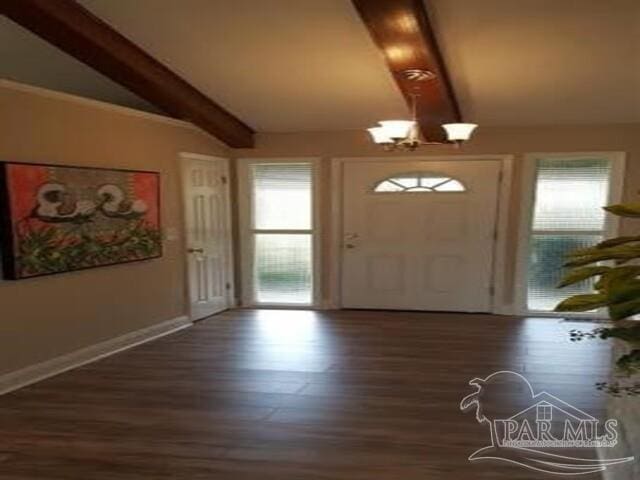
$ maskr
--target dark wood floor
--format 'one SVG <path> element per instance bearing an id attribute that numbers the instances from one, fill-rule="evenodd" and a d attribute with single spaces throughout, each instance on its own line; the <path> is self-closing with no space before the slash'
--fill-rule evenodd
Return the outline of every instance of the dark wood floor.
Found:
<path id="1" fill-rule="evenodd" d="M 505 368 L 526 374 L 536 390 L 546 390 L 595 415 L 602 415 L 604 395 L 594 390 L 593 383 L 606 378 L 609 353 L 605 342 L 569 343 L 566 332 L 572 328 L 591 329 L 591 324 L 564 323 L 553 319 L 526 319 L 472 315 L 353 311 L 328 312 L 239 310 L 219 315 L 194 327 L 1 397 L 0 402 L 0 480 L 60 480 L 201 479 L 348 480 L 549 479 L 548 475 L 501 463 L 467 461 L 470 453 L 490 443 L 487 426 L 476 423 L 473 412 L 461 413 L 458 402 L 472 390 L 467 381 Z"/>

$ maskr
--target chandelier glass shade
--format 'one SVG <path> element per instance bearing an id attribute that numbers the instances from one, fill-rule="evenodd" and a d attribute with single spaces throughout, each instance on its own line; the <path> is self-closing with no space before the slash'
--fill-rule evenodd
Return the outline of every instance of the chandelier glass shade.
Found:
<path id="1" fill-rule="evenodd" d="M 378 126 L 367 129 L 371 136 L 374 143 L 381 145 L 389 150 L 399 149 L 412 150 L 416 149 L 419 145 L 431 145 L 439 142 L 433 142 L 423 141 L 420 137 L 419 127 L 417 121 L 405 120 L 391 120 L 387 121 L 381 121 Z M 473 132 L 477 128 L 477 124 L 467 123 L 450 123 L 442 125 L 446 132 L 448 141 L 457 144 L 469 140 Z"/>
<path id="2" fill-rule="evenodd" d="M 412 120 L 389 120 L 385 121 L 380 121 L 379 124 L 382 131 L 386 137 L 399 140 L 407 137 L 416 124 L 416 122 Z"/>
<path id="3" fill-rule="evenodd" d="M 388 134 L 384 127 L 379 126 L 377 127 L 373 127 L 368 129 L 368 130 L 375 144 L 390 144 L 394 143 L 392 138 Z"/>
<path id="4" fill-rule="evenodd" d="M 412 94 L 412 120 L 391 120 L 379 121 L 377 126 L 367 129 L 371 136 L 374 143 L 381 145 L 387 150 L 403 149 L 406 150 L 413 150 L 422 145 L 430 145 L 439 143 L 441 142 L 430 142 L 422 139 L 419 125 L 417 119 L 417 94 Z M 442 125 L 447 135 L 447 141 L 459 145 L 463 142 L 469 140 L 473 131 L 477 128 L 477 124 L 460 122 L 462 123 L 448 123 Z"/>
<path id="5" fill-rule="evenodd" d="M 473 132 L 477 127 L 477 124 L 469 123 L 450 123 L 448 124 L 443 124 L 442 126 L 445 130 L 447 134 L 448 140 L 454 142 L 467 141 L 471 136 Z"/>

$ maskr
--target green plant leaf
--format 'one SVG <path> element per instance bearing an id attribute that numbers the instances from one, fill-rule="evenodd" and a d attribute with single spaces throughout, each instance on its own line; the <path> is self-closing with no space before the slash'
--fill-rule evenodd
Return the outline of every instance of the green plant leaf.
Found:
<path id="1" fill-rule="evenodd" d="M 636 246 L 624 245 L 619 245 L 619 246 L 601 249 L 596 249 L 582 256 L 572 256 L 572 259 L 565 263 L 565 267 L 573 267 L 582 266 L 602 261 L 611 260 L 615 260 L 622 263 L 635 259 L 640 258 L 640 245 Z"/>
<path id="2" fill-rule="evenodd" d="M 640 297 L 635 299 L 620 303 L 616 303 L 609 306 L 609 314 L 612 320 L 620 320 L 640 313 Z"/>
<path id="3" fill-rule="evenodd" d="M 635 346 L 635 348 L 640 348 L 640 325 L 636 325 L 632 326 L 625 326 L 602 329 L 605 335 L 601 338 L 618 338 L 627 342 Z"/>
<path id="4" fill-rule="evenodd" d="M 569 298 L 557 305 L 554 310 L 558 312 L 578 312 L 594 310 L 607 305 L 607 295 L 599 293 L 597 294 L 592 294 L 576 295 Z"/>
<path id="5" fill-rule="evenodd" d="M 566 254 L 567 257 L 573 258 L 577 257 L 581 257 L 593 254 L 599 254 L 600 252 L 597 246 L 590 246 L 592 247 L 588 247 L 574 250 Z"/>
<path id="6" fill-rule="evenodd" d="M 623 355 L 616 361 L 616 365 L 618 369 L 627 375 L 632 375 L 640 372 L 640 349 L 635 349 L 627 354 Z"/>
<path id="7" fill-rule="evenodd" d="M 621 236 L 623 237 L 618 237 L 606 240 L 599 243 L 594 247 L 597 249 L 602 249 L 630 243 L 635 242 L 640 242 L 640 236 Z"/>
<path id="8" fill-rule="evenodd" d="M 640 275 L 640 266 L 632 265 L 627 266 L 618 266 L 609 269 L 609 271 L 601 275 L 599 279 L 594 286 L 595 289 L 600 290 L 608 290 L 610 282 L 620 279 L 632 279 Z"/>
<path id="9" fill-rule="evenodd" d="M 603 274 L 611 270 L 611 267 L 603 266 L 592 266 L 590 267 L 584 267 L 575 269 L 566 274 L 559 284 L 558 283 L 558 288 L 561 288 L 581 282 L 589 278 L 594 276 Z"/>
<path id="10" fill-rule="evenodd" d="M 635 299 L 640 299 L 640 280 L 633 280 L 625 278 L 617 278 L 610 281 L 607 288 L 606 293 L 609 303 L 620 303 Z"/>
<path id="11" fill-rule="evenodd" d="M 640 217 L 640 204 L 618 204 L 604 207 L 604 210 L 615 215 L 626 217 Z"/>

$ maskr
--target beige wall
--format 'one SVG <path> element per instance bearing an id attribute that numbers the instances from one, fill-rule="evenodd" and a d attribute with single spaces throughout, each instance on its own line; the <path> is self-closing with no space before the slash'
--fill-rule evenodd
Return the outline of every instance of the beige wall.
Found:
<path id="1" fill-rule="evenodd" d="M 545 152 L 623 151 L 627 153 L 627 170 L 625 180 L 625 200 L 637 199 L 640 186 L 640 125 L 625 125 L 512 128 L 480 127 L 472 140 L 459 150 L 449 146 L 434 146 L 420 149 L 412 154 L 402 153 L 387 153 L 371 143 L 366 132 L 358 131 L 335 133 L 275 134 L 258 134 L 257 139 L 257 148 L 250 150 L 234 150 L 234 157 L 276 157 L 315 156 L 322 157 L 321 193 L 323 234 L 322 245 L 323 266 L 322 277 L 323 300 L 327 302 L 332 286 L 328 274 L 331 268 L 329 261 L 331 232 L 329 219 L 331 198 L 330 171 L 330 159 L 336 157 L 427 156 L 489 154 L 515 154 L 515 166 L 513 174 L 513 193 L 510 204 L 507 250 L 507 269 L 503 273 L 506 285 L 513 285 L 515 260 L 517 249 L 517 230 L 520 217 L 521 177 L 521 164 L 524 153 Z M 508 304 L 512 302 L 514 293 L 512 288 L 504 292 L 503 303 Z M 628 230 L 631 226 L 627 223 L 622 230 Z"/>
<path id="2" fill-rule="evenodd" d="M 165 243 L 165 255 L 160 259 L 20 281 L 0 281 L 0 373 L 14 370 L 132 331 L 183 315 L 185 311 L 183 245 L 179 240 Z M 27 161 L 57 164 L 154 170 L 162 173 L 162 219 L 164 227 L 181 230 L 182 219 L 177 155 L 182 151 L 206 154 L 223 154 L 228 153 L 217 141 L 193 128 L 179 123 L 144 117 L 121 110 L 24 91 L 0 82 L 0 160 Z"/>

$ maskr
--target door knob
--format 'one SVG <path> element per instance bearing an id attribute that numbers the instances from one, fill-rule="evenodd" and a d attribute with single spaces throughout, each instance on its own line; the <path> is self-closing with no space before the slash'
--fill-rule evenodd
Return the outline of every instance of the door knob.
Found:
<path id="1" fill-rule="evenodd" d="M 353 249 L 357 247 L 358 240 L 359 238 L 359 234 L 357 233 L 347 233 L 343 236 L 345 240 L 344 247 L 348 249 Z"/>
<path id="2" fill-rule="evenodd" d="M 190 248 L 186 251 L 189 253 L 198 253 L 202 254 L 204 253 L 204 249 L 202 248 Z"/>

